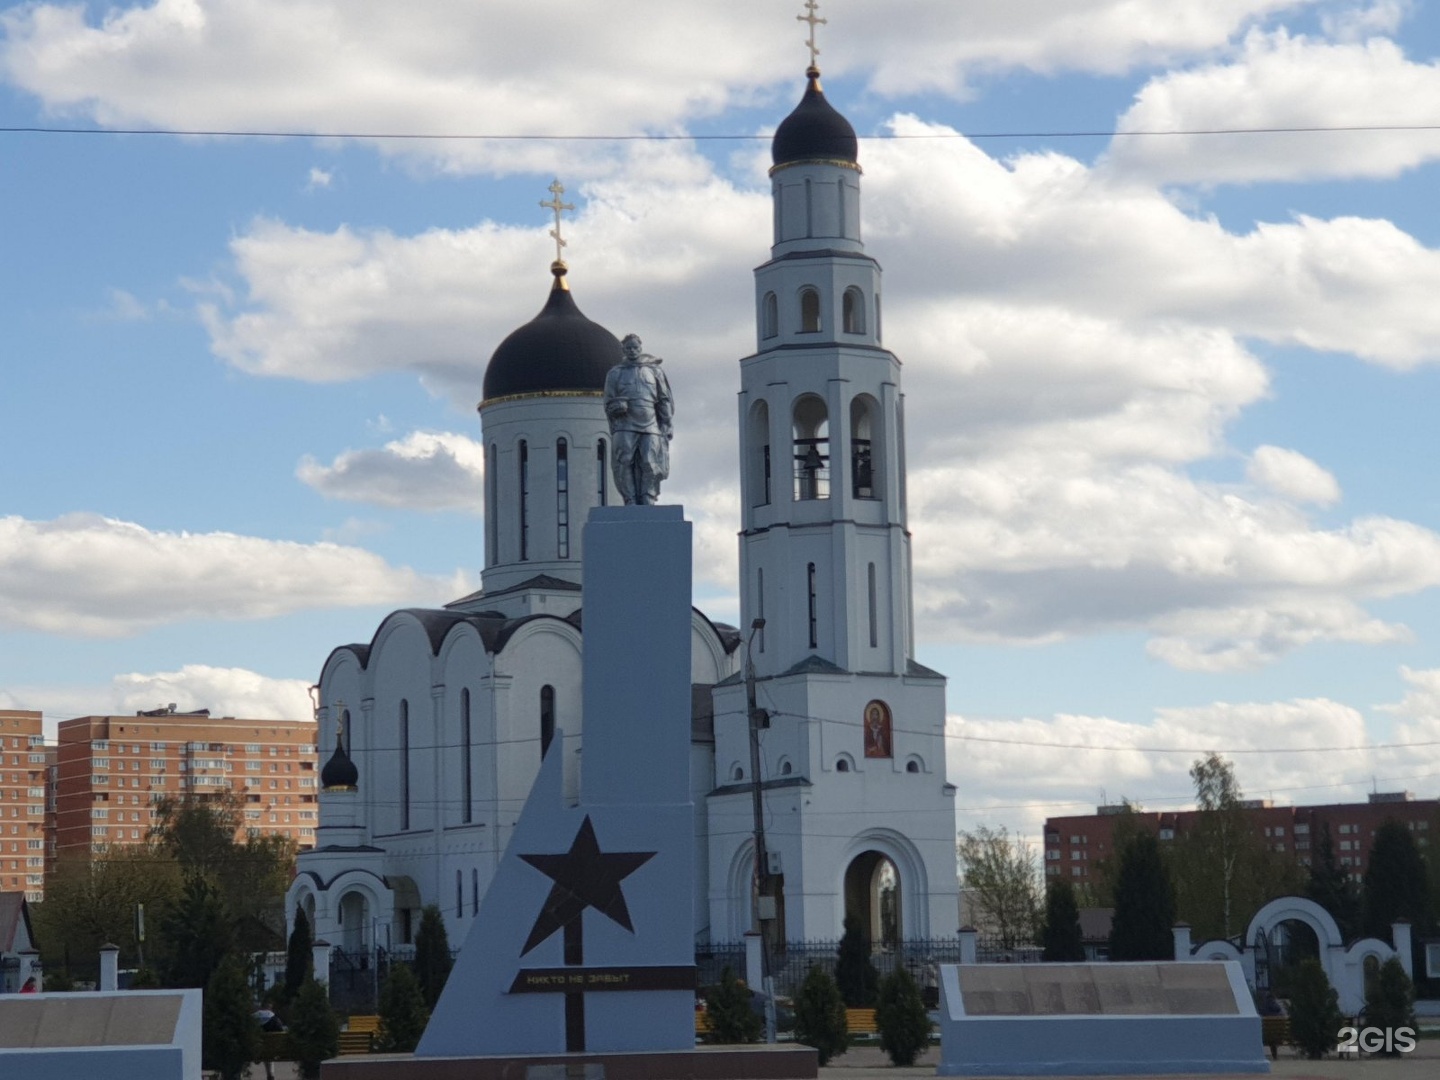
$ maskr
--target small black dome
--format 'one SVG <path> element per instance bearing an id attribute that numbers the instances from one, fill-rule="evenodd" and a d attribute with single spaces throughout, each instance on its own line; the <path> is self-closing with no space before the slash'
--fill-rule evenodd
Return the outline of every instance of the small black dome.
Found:
<path id="1" fill-rule="evenodd" d="M 858 143 L 853 127 L 826 99 L 820 84 L 818 70 L 811 68 L 807 73 L 810 81 L 800 102 L 778 127 L 772 142 L 772 161 L 777 166 L 806 160 L 824 160 L 854 163 L 858 162 Z"/>
<path id="2" fill-rule="evenodd" d="M 354 790 L 358 784 L 358 770 L 344 749 L 342 734 L 337 730 L 336 749 L 321 771 L 321 790 Z"/>
<path id="3" fill-rule="evenodd" d="M 623 359 L 620 343 L 614 335 L 582 314 L 563 280 L 564 266 L 558 263 L 552 270 L 557 278 L 544 307 L 536 317 L 508 335 L 491 356 L 483 381 L 483 402 L 516 395 L 558 391 L 602 391 L 607 373 Z"/>

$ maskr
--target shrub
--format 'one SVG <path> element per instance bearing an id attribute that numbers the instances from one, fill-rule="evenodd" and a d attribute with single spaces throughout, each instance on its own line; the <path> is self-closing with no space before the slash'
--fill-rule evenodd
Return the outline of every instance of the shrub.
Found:
<path id="1" fill-rule="evenodd" d="M 931 1022 L 922 1000 L 919 988 L 912 976 L 901 966 L 897 966 L 894 972 L 880 982 L 876 1011 L 876 1022 L 881 1049 L 885 1051 L 894 1066 L 909 1067 L 928 1048 L 931 1030 Z"/>
<path id="2" fill-rule="evenodd" d="M 879 976 L 870 958 L 870 949 L 857 918 L 850 916 L 845 919 L 843 935 L 838 947 L 838 956 L 835 971 L 835 979 L 846 1006 L 856 1008 L 875 1006 Z"/>
<path id="3" fill-rule="evenodd" d="M 758 1043 L 763 1033 L 763 1024 L 759 1015 L 752 1009 L 750 992 L 728 966 L 722 972 L 719 984 L 709 993 L 707 1007 L 710 1030 L 705 1037 L 707 1042 L 718 1044 Z"/>
<path id="4" fill-rule="evenodd" d="M 245 969 L 239 958 L 232 955 L 225 958 L 215 970 L 204 991 L 202 1029 L 202 1060 L 205 1068 L 217 1071 L 224 1080 L 239 1080 L 250 1063 L 258 1058 L 260 1029 L 254 1019 Z"/>
<path id="5" fill-rule="evenodd" d="M 382 988 L 379 1001 L 380 1031 L 377 1048 L 383 1051 L 401 1053 L 413 1051 L 424 1031 L 430 1018 L 420 986 L 413 972 L 405 964 L 394 964 Z"/>
<path id="6" fill-rule="evenodd" d="M 832 1057 L 845 1053 L 849 1047 L 849 1035 L 846 1022 L 845 1005 L 835 980 L 819 966 L 812 966 L 801 986 L 794 1002 L 794 1032 L 796 1041 L 814 1047 L 817 1052 L 819 1065 L 825 1066 Z"/>
<path id="7" fill-rule="evenodd" d="M 313 937 L 309 920 L 303 907 L 297 907 L 293 928 L 288 940 L 286 964 L 283 983 L 285 998 L 293 997 L 307 978 L 313 976 Z"/>
<path id="8" fill-rule="evenodd" d="M 1291 1002 L 1291 1033 L 1293 1041 L 1309 1059 L 1318 1059 L 1337 1045 L 1339 1029 L 1345 1021 L 1338 1006 L 1338 993 L 1332 988 L 1319 960 L 1307 957 L 1297 968 L 1293 980 Z"/>
<path id="9" fill-rule="evenodd" d="M 1417 1026 L 1414 1008 L 1414 988 L 1398 957 L 1391 957 L 1367 980 L 1364 1022 L 1366 1026 L 1392 1029 L 1406 1027 L 1416 1031 Z M 1384 1056 L 1399 1056 L 1398 1048 L 1380 1052 Z"/>
<path id="10" fill-rule="evenodd" d="M 424 907 L 416 939 L 415 972 L 427 1009 L 434 1010 L 453 965 L 443 916 L 439 907 L 433 904 Z"/>
<path id="11" fill-rule="evenodd" d="M 308 977 L 297 992 L 290 1010 L 289 1025 L 290 1042 L 302 1075 L 309 1080 L 317 1078 L 323 1061 L 336 1055 L 338 1048 L 339 1022 L 330 1006 L 327 988 Z"/>

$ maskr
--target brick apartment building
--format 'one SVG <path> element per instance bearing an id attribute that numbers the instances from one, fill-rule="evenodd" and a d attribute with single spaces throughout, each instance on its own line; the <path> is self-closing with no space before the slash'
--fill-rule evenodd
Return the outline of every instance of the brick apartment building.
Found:
<path id="1" fill-rule="evenodd" d="M 164 797 L 202 797 L 233 793 L 243 806 L 244 827 L 293 839 L 302 850 L 313 847 L 317 817 L 315 722 L 211 718 L 207 710 L 176 712 L 173 707 L 127 716 L 87 716 L 60 722 L 53 775 L 55 857 L 90 856 L 110 846 L 143 843 L 154 820 L 154 804 Z"/>
<path id="2" fill-rule="evenodd" d="M 47 761 L 42 729 L 42 714 L 38 711 L 0 710 L 0 892 L 24 892 L 26 901 L 32 903 L 43 900 L 45 845 L 45 782 Z"/>
<path id="3" fill-rule="evenodd" d="M 1274 806 L 1270 800 L 1248 800 L 1242 804 L 1256 832 L 1271 851 L 1293 857 L 1301 867 L 1309 867 L 1316 841 L 1328 823 L 1335 860 L 1357 884 L 1363 879 L 1376 829 L 1389 817 L 1411 828 L 1420 847 L 1427 847 L 1431 834 L 1440 829 L 1440 802 L 1434 799 L 1416 800 L 1410 792 L 1372 793 L 1366 802 L 1303 806 Z M 1094 874 L 1093 863 L 1114 857 L 1114 830 L 1125 806 L 1100 806 L 1094 815 L 1047 818 L 1045 825 L 1044 862 L 1046 875 L 1066 877 L 1077 885 L 1087 884 Z M 1199 810 L 1140 812 L 1129 819 L 1152 831 L 1163 845 L 1192 828 Z"/>

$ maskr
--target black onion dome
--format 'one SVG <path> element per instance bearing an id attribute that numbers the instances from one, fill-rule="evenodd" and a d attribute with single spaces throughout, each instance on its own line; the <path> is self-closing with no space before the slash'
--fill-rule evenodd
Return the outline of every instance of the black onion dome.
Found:
<path id="1" fill-rule="evenodd" d="M 336 749 L 321 771 L 321 790 L 354 790 L 358 784 L 358 770 L 345 751 L 341 733 L 337 730 Z"/>
<path id="2" fill-rule="evenodd" d="M 537 316 L 508 335 L 491 356 L 483 381 L 484 402 L 511 396 L 562 391 L 602 392 L 608 371 L 623 360 L 620 343 L 614 335 L 582 314 L 563 280 L 563 263 L 551 268 L 557 278 L 544 307 Z"/>
<path id="3" fill-rule="evenodd" d="M 803 161 L 820 160 L 854 163 L 858 162 L 858 146 L 855 132 L 848 120 L 829 104 L 820 85 L 818 69 L 811 68 L 807 73 L 809 81 L 800 103 L 778 126 L 772 142 L 772 161 L 777 166 Z"/>

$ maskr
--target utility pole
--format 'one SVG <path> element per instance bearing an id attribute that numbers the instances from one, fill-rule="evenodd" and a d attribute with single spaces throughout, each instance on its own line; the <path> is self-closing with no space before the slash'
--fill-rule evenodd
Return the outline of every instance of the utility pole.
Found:
<path id="1" fill-rule="evenodd" d="M 745 673 L 750 749 L 750 765 L 754 836 L 755 866 L 755 896 L 753 926 L 760 936 L 762 985 L 767 1043 L 776 1043 L 776 1020 L 770 939 L 777 913 L 777 903 L 773 892 L 764 832 L 764 814 L 761 784 L 760 728 L 769 724 L 769 714 L 757 706 L 756 679 L 752 653 L 755 634 L 764 630 L 765 620 L 758 617 L 753 621 L 746 648 L 746 669 Z"/>

